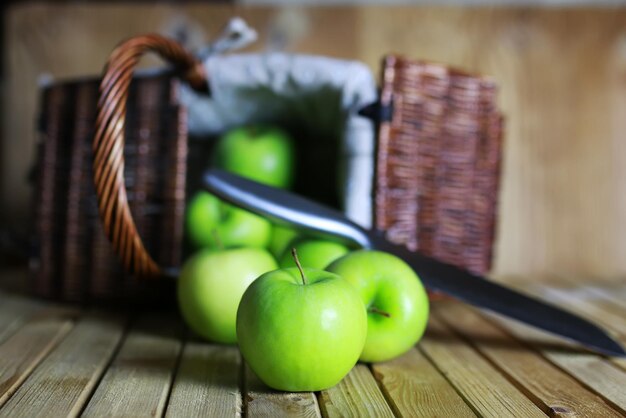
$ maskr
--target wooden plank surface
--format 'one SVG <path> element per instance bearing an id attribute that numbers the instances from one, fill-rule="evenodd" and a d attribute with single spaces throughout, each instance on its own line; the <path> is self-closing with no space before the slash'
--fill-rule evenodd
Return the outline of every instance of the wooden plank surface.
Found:
<path id="1" fill-rule="evenodd" d="M 576 304 L 581 302 L 587 305 L 591 305 L 597 310 L 609 312 L 613 315 L 622 316 L 626 316 L 626 283 L 617 281 L 602 281 L 586 278 L 584 276 L 562 275 L 552 275 L 543 278 L 535 283 L 526 283 L 518 281 L 523 287 L 529 287 L 530 291 L 539 294 L 546 292 L 550 293 L 549 297 L 556 293 L 559 299 L 570 304 L 572 309 L 576 309 Z"/>
<path id="2" fill-rule="evenodd" d="M 537 353 L 529 349 L 490 323 L 473 310 L 458 303 L 441 303 L 433 306 L 433 315 L 444 320 L 446 324 L 455 330 L 468 340 L 539 407 L 548 415 L 563 416 L 615 417 L 621 415 L 600 397 L 588 390 L 574 378 L 551 364 Z"/>
<path id="3" fill-rule="evenodd" d="M 153 314 L 141 317 L 132 327 L 118 353 L 103 378 L 82 415 L 87 417 L 110 416 L 118 417 L 131 416 L 161 416 L 164 412 L 181 347 L 181 324 L 169 316 Z"/>
<path id="4" fill-rule="evenodd" d="M 168 404 L 166 413 L 166 417 L 205 417 L 209 416 L 222 417 L 240 417 L 242 412 L 242 398 L 240 390 L 241 364 L 241 357 L 238 349 L 234 346 L 229 346 L 213 344 L 196 341 L 188 341 L 185 345 Z"/>
<path id="5" fill-rule="evenodd" d="M 74 416 L 78 415 L 91 394 L 121 339 L 125 323 L 124 319 L 110 313 L 93 313 L 85 316 L 33 372 L 17 390 L 0 411 L 0 417 L 41 417 Z"/>
<path id="6" fill-rule="evenodd" d="M 563 281 L 552 279 L 545 285 L 537 283 L 527 284 L 516 282 L 515 286 L 522 287 L 528 292 L 587 318 L 596 322 L 606 330 L 626 348 L 626 309 L 621 306 L 615 296 L 611 296 L 608 301 L 606 296 L 600 297 L 596 296 L 590 297 L 588 282 L 581 280 L 580 285 L 572 287 L 571 281 L 568 289 L 563 287 Z M 612 295 L 620 295 L 626 285 L 618 286 L 614 284 L 605 284 L 597 283 L 590 286 L 596 286 L 600 289 L 612 289 L 606 291 Z M 626 372 L 626 359 L 613 357 L 609 360 Z"/>
<path id="7" fill-rule="evenodd" d="M 624 316 L 621 310 L 617 310 L 607 304 L 594 302 L 580 296 L 572 295 L 569 291 L 550 286 L 534 284 L 530 284 L 523 287 L 528 291 L 568 310 L 578 312 L 582 315 L 599 323 L 616 334 L 617 338 L 623 338 L 626 334 L 626 324 L 623 320 Z"/>
<path id="8" fill-rule="evenodd" d="M 626 294 L 626 280 L 606 280 L 599 282 L 587 279 L 578 283 L 578 286 L 590 287 L 592 291 L 599 291 L 603 296 L 612 300 L 618 304 L 623 308 L 625 308 Z"/>
<path id="9" fill-rule="evenodd" d="M 12 294 L 7 294 L 1 291 L 0 292 L 0 342 L 4 341 L 7 338 L 21 326 L 28 318 L 34 314 L 44 306 L 42 303 L 36 301 Z"/>
<path id="10" fill-rule="evenodd" d="M 6 341 L 0 345 L 0 407 L 6 402 L 15 391 L 30 374 L 35 367 L 56 345 L 70 330 L 74 324 L 75 315 L 71 315 L 72 311 L 57 309 L 49 309 L 30 319 Z"/>
<path id="11" fill-rule="evenodd" d="M 499 324 L 519 339 L 531 345 L 553 363 L 568 373 L 604 399 L 615 409 L 626 415 L 626 372 L 620 369 L 604 358 L 596 354 L 590 353 L 578 346 L 567 342 L 557 337 L 514 321 L 490 315 L 491 320 Z"/>
<path id="12" fill-rule="evenodd" d="M 421 352 L 412 348 L 409 352 L 395 359 L 385 362 L 372 364 L 371 369 L 381 388 L 388 402 L 396 415 L 408 417 L 457 416 L 462 417 L 472 417 L 476 416 L 472 410 L 444 377 L 424 356 Z M 428 334 L 425 339 L 432 339 Z"/>
<path id="13" fill-rule="evenodd" d="M 245 372 L 245 387 L 246 393 L 244 401 L 244 408 L 246 416 L 255 417 L 265 417 L 269 418 L 276 417 L 320 417 L 320 409 L 315 394 L 310 392 L 290 393 L 272 390 L 266 386 L 246 363 Z"/>
<path id="14" fill-rule="evenodd" d="M 431 316 L 426 337 L 420 344 L 420 348 L 431 360 L 439 370 L 454 386 L 463 397 L 480 416 L 493 417 L 545 417 L 544 413 L 531 401 L 502 375 L 499 371 L 463 340 L 453 333 L 437 317 Z"/>
<path id="15" fill-rule="evenodd" d="M 180 320 L 172 313 L 144 313 L 125 331 L 126 318 L 109 312 L 81 312 L 75 308 L 37 302 L 0 345 L 0 417 L 99 416 L 263 416 L 270 417 L 293 416 L 317 417 L 354 416 L 451 416 L 515 416 L 526 417 L 557 416 L 606 417 L 626 415 L 626 372 L 615 360 L 596 355 L 554 336 L 497 316 L 483 313 L 460 303 L 448 300 L 433 303 L 427 333 L 416 349 L 391 361 L 368 365 L 359 363 L 337 387 L 318 393 L 288 393 L 270 390 L 245 366 L 236 347 L 211 344 L 192 338 L 183 343 Z M 624 308 L 618 298 L 607 295 L 604 290 L 616 284 L 611 282 L 606 288 L 601 282 L 578 283 L 555 279 L 543 285 L 514 282 L 518 286 L 585 315 L 620 330 L 626 327 Z M 10 300 L 0 293 L 0 312 L 0 321 L 7 312 L 4 307 L 15 306 L 19 315 L 22 300 Z"/>
<path id="16" fill-rule="evenodd" d="M 385 400 L 384 396 L 379 389 L 375 380 L 367 366 L 363 364 L 357 364 L 352 370 L 338 385 L 325 391 L 322 391 L 319 397 L 320 408 L 324 416 L 333 417 L 393 417 L 394 415 L 390 407 Z"/>

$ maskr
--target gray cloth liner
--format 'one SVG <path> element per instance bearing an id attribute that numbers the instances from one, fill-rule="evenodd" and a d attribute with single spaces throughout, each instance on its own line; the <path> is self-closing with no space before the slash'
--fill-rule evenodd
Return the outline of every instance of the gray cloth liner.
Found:
<path id="1" fill-rule="evenodd" d="M 181 101 L 188 109 L 190 134 L 197 136 L 214 135 L 236 126 L 257 122 L 271 121 L 288 118 L 295 120 L 305 129 L 313 127 L 317 130 L 336 134 L 341 140 L 338 165 L 340 174 L 337 185 L 345 214 L 359 224 L 369 227 L 372 221 L 372 184 L 374 165 L 374 126 L 370 120 L 358 115 L 357 110 L 377 100 L 377 87 L 371 72 L 363 63 L 316 56 L 279 53 L 241 54 L 211 56 L 204 62 L 210 81 L 211 97 L 197 94 L 185 86 L 181 93 Z"/>

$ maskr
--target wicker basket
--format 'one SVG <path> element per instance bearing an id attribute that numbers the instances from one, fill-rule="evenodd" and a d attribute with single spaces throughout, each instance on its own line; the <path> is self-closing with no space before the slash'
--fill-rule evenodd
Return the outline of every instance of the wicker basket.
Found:
<path id="1" fill-rule="evenodd" d="M 177 101 L 178 78 L 200 90 L 208 88 L 202 65 L 176 43 L 156 35 L 146 35 L 122 43 L 111 55 L 98 91 L 98 80 L 82 80 L 46 87 L 43 96 L 37 203 L 37 250 L 33 258 L 35 292 L 44 297 L 76 301 L 123 299 L 139 300 L 172 300 L 172 280 L 162 280 L 170 268 L 180 265 L 182 258 L 187 149 L 186 111 Z M 495 105 L 495 83 L 438 65 L 390 56 L 384 62 L 374 188 L 374 226 L 385 231 L 390 239 L 481 274 L 488 271 L 492 257 L 501 149 L 502 118 Z M 138 60 L 147 51 L 156 52 L 176 67 L 174 72 L 144 77 L 131 77 Z"/>
<path id="2" fill-rule="evenodd" d="M 495 104 L 496 86 L 492 81 L 435 64 L 390 56 L 384 60 L 382 79 L 381 104 L 383 109 L 393 106 L 392 119 L 381 121 L 378 137 L 375 184 L 375 227 L 386 232 L 387 238 L 397 243 L 405 243 L 409 248 L 480 274 L 486 273 L 491 268 L 499 183 L 502 140 L 502 116 Z"/>

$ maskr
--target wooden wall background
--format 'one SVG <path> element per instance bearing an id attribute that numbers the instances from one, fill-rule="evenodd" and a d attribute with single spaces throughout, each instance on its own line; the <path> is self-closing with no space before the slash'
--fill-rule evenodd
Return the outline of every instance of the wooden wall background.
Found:
<path id="1" fill-rule="evenodd" d="M 31 4 L 14 6 L 5 15 L 3 145 L 1 154 L 2 206 L 4 223 L 24 224 L 28 210 L 28 191 L 24 179 L 32 161 L 39 78 L 44 72 L 58 78 L 98 74 L 109 52 L 119 41 L 131 35 L 151 31 L 175 33 L 183 26 L 188 26 L 187 41 L 194 47 L 215 35 L 230 16 L 241 15 L 263 35 L 251 51 L 270 47 L 364 61 L 377 73 L 381 57 L 389 51 L 442 62 L 493 76 L 501 86 L 500 103 L 507 116 L 505 155 L 495 275 L 525 275 L 530 280 L 546 274 L 557 274 L 618 279 L 626 274 L 626 8 L 410 7 L 374 7 L 272 8 L 188 4 L 184 6 L 137 4 L 126 5 L 98 3 L 57 5 Z"/>

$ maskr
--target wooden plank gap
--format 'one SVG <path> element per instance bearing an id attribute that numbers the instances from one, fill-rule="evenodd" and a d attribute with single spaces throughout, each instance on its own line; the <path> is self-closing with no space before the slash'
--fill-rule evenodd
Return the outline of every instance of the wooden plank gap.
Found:
<path id="1" fill-rule="evenodd" d="M 174 387 L 174 384 L 177 378 L 179 373 L 184 351 L 187 346 L 188 340 L 188 334 L 186 326 L 183 326 L 181 333 L 180 348 L 174 366 L 170 379 L 168 392 L 165 398 L 163 411 L 165 411 L 161 416 L 165 416 L 167 412 L 171 398 Z"/>
<path id="2" fill-rule="evenodd" d="M 367 367 L 374 378 L 377 385 L 381 393 L 390 407 L 394 415 L 394 416 L 398 417 L 402 416 L 400 410 L 400 409 L 394 400 L 389 390 L 385 386 L 382 381 L 384 377 L 380 374 L 376 374 L 372 363 L 364 363 Z M 318 392 L 316 395 L 319 398 L 320 393 L 322 392 Z M 320 400 L 318 399 L 318 404 Z"/>
<path id="3" fill-rule="evenodd" d="M 241 396 L 242 394 L 241 413 L 242 417 L 248 417 L 248 386 L 246 376 L 247 363 L 239 350 L 239 356 L 240 362 L 238 378 L 239 378 L 239 385 Z"/>

